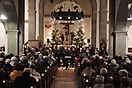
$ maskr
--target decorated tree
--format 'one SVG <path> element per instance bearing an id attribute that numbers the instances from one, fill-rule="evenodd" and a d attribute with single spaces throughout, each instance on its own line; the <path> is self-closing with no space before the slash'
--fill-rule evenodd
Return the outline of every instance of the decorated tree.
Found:
<path id="1" fill-rule="evenodd" d="M 86 44 L 84 40 L 85 40 L 84 33 L 82 29 L 82 26 L 80 24 L 76 32 L 76 34 L 74 38 L 73 44 L 77 46 L 82 46 Z"/>
<path id="2" fill-rule="evenodd" d="M 54 29 L 55 30 L 52 30 L 51 38 L 52 37 L 50 44 L 51 42 L 51 45 L 60 45 L 61 43 L 60 35 L 59 30 L 60 29 Z"/>

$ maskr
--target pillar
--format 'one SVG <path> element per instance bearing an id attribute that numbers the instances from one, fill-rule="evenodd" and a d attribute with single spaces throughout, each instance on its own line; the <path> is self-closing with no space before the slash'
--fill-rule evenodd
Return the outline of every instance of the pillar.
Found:
<path id="1" fill-rule="evenodd" d="M 99 28 L 100 30 L 99 26 L 100 18 L 99 19 L 100 13 L 100 0 L 96 0 L 97 4 L 97 16 L 96 20 L 97 18 L 96 29 L 96 48 L 99 48 Z"/>
<path id="2" fill-rule="evenodd" d="M 115 34 L 115 30 L 116 29 L 115 25 L 116 27 L 115 22 L 115 12 L 116 10 L 115 5 L 116 7 L 115 3 L 116 5 L 115 0 L 109 0 L 109 41 L 110 39 L 109 44 L 109 54 L 114 57 L 115 55 L 115 46 L 116 48 L 115 43 L 115 39 L 116 41 Z"/>
<path id="3" fill-rule="evenodd" d="M 23 54 L 23 50 L 24 38 L 24 25 L 25 19 L 24 21 L 25 15 L 24 17 L 25 14 L 25 10 L 24 12 L 25 8 L 25 0 L 19 0 L 18 3 L 18 54 L 16 54 L 21 56 Z"/>
<path id="4" fill-rule="evenodd" d="M 127 32 L 123 31 L 125 32 L 121 31 L 115 31 L 116 37 L 116 50 L 115 48 L 116 52 L 116 56 L 117 55 L 125 56 L 126 54 L 126 38 Z"/>
<path id="5" fill-rule="evenodd" d="M 97 21 L 97 7 L 96 6 L 92 6 L 92 28 L 91 32 L 92 30 L 91 37 L 91 43 L 95 48 L 96 46 L 96 29 L 97 25 L 96 27 Z"/>
<path id="6" fill-rule="evenodd" d="M 107 41 L 106 31 L 107 27 L 106 29 L 107 25 L 107 0 L 100 0 L 100 10 L 99 14 L 100 12 L 99 21 L 100 19 L 99 26 L 99 41 L 100 43 L 103 39 L 106 43 Z"/>
<path id="7" fill-rule="evenodd" d="M 10 53 L 8 54 L 13 53 L 14 55 L 18 55 L 18 30 L 8 30 L 6 31 L 7 37 L 6 41 L 7 39 L 7 53 Z"/>
<path id="8" fill-rule="evenodd" d="M 29 14 L 28 12 L 28 22 L 29 31 L 28 34 L 29 32 L 28 36 L 29 34 L 28 38 L 29 36 L 28 40 L 36 40 L 36 0 L 28 0 L 29 5 L 28 10 Z"/>
<path id="9" fill-rule="evenodd" d="M 44 42 L 44 2 L 40 2 L 39 5 L 39 34 L 42 42 Z"/>

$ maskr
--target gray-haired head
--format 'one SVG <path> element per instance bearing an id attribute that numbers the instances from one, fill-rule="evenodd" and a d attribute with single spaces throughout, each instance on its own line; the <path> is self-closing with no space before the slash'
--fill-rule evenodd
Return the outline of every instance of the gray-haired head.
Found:
<path id="1" fill-rule="evenodd" d="M 101 68 L 100 70 L 100 74 L 103 75 L 109 74 L 108 73 L 108 72 L 106 68 Z"/>
<path id="2" fill-rule="evenodd" d="M 123 69 L 119 70 L 118 73 L 120 78 L 123 77 L 124 77 L 128 76 L 128 74 L 127 70 Z"/>
<path id="3" fill-rule="evenodd" d="M 97 75 L 95 79 L 96 84 L 103 84 L 104 82 L 104 77 L 100 75 Z"/>

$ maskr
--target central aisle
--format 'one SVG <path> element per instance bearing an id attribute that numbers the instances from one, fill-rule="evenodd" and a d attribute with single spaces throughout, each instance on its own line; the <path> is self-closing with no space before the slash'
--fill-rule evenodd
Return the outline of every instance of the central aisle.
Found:
<path id="1" fill-rule="evenodd" d="M 51 84 L 51 88 L 78 88 L 77 85 L 77 81 L 75 76 L 74 69 L 69 69 L 71 70 L 67 69 L 69 70 L 61 69 L 59 68 L 57 72 L 56 77 L 53 81 L 52 86 Z"/>

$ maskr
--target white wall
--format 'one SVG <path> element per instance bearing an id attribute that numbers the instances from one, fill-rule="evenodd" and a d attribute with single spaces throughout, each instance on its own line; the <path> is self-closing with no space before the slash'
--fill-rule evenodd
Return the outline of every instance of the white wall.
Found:
<path id="1" fill-rule="evenodd" d="M 50 17 L 45 17 L 44 20 L 44 41 L 45 45 L 47 42 L 47 38 L 51 39 L 51 37 L 52 29 L 56 28 L 55 27 L 54 28 L 53 22 L 52 22 Z M 87 39 L 90 38 L 91 40 L 91 18 L 85 18 L 83 22 L 81 22 L 81 23 L 83 27 L 84 33 L 84 37 L 86 37 L 86 40 L 85 40 L 87 43 Z M 72 32 L 72 31 L 76 33 L 76 31 L 78 28 L 79 22 L 77 21 L 75 21 L 73 25 L 70 25 L 70 30 L 68 31 Z M 65 26 L 59 23 L 57 23 L 56 27 L 57 29 L 61 29 L 59 30 L 64 32 L 65 30 L 62 28 Z M 46 25 L 48 21 L 52 26 L 50 27 L 52 28 L 46 28 L 45 25 L 45 23 Z"/>
<path id="2" fill-rule="evenodd" d="M 6 46 L 6 40 L 5 29 L 3 24 L 0 20 L 0 47 L 2 45 Z"/>
<path id="3" fill-rule="evenodd" d="M 28 40 L 28 0 L 25 0 L 25 21 L 26 19 L 24 26 L 24 42 L 25 44 Z"/>
<path id="4" fill-rule="evenodd" d="M 128 49 L 129 47 L 132 48 L 132 25 L 131 25 L 128 30 Z"/>

